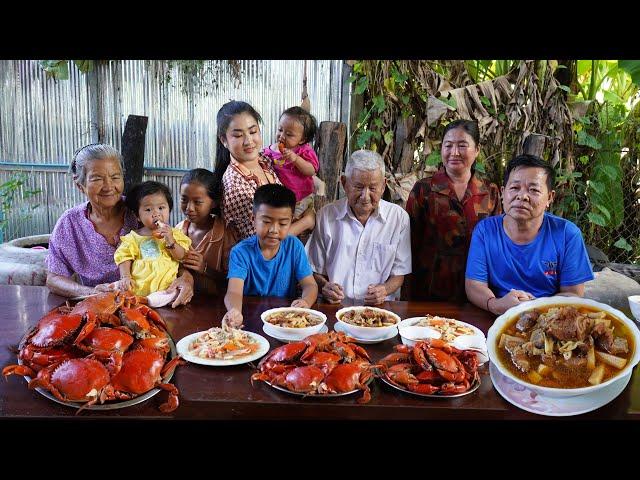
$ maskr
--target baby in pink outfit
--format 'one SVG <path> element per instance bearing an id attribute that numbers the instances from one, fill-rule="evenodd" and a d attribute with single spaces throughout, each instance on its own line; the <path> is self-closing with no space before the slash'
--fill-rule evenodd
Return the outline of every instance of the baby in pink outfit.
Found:
<path id="1" fill-rule="evenodd" d="M 308 112 L 300 107 L 291 107 L 283 112 L 280 117 L 277 136 L 278 144 L 273 144 L 263 150 L 263 154 L 272 159 L 274 169 L 283 185 L 293 191 L 296 197 L 296 206 L 293 219 L 298 219 L 313 203 L 314 182 L 312 178 L 317 172 L 319 168 L 318 158 L 310 143 L 314 140 L 317 129 L 316 119 Z"/>

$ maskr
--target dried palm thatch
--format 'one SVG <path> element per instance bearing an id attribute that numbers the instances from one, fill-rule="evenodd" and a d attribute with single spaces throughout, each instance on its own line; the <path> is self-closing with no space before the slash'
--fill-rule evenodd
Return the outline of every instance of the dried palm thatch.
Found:
<path id="1" fill-rule="evenodd" d="M 505 161 L 515 154 L 521 153 L 528 136 L 535 133 L 546 138 L 543 156 L 562 169 L 573 170 L 572 119 L 564 94 L 547 61 L 522 61 L 506 75 L 475 83 L 464 61 L 451 60 L 443 61 L 363 61 L 359 73 L 368 78 L 368 87 L 364 94 L 364 108 L 372 113 L 362 127 L 378 134 L 368 135 L 369 147 L 380 151 L 394 177 L 400 178 L 413 172 L 419 178 L 427 168 L 425 160 L 434 151 L 439 151 L 443 127 L 454 119 L 472 119 L 478 122 L 481 135 L 481 162 L 488 178 L 500 182 Z"/>

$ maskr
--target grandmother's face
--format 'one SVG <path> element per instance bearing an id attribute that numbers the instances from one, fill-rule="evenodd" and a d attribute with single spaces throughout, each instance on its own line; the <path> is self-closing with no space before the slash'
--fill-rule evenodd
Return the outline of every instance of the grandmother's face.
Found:
<path id="1" fill-rule="evenodd" d="M 119 202 L 124 188 L 124 182 L 123 173 L 117 158 L 108 158 L 106 159 L 96 159 L 88 161 L 85 165 L 85 178 L 84 185 L 79 185 L 82 192 L 86 195 L 93 206 L 100 208 L 112 208 Z"/>

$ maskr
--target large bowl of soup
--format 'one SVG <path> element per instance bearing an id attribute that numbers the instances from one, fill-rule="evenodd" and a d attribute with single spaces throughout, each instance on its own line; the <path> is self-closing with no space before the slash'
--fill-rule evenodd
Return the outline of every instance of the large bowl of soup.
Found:
<path id="1" fill-rule="evenodd" d="M 557 296 L 541 298 L 515 306 L 497 318 L 488 331 L 487 346 L 490 359 L 503 375 L 539 394 L 551 397 L 566 397 L 592 393 L 607 386 L 628 374 L 640 360 L 640 331 L 635 323 L 622 312 L 607 305 L 590 299 Z"/>

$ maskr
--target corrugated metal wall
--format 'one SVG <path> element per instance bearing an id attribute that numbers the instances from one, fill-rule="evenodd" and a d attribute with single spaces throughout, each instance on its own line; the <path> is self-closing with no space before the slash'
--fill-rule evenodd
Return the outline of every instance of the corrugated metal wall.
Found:
<path id="1" fill-rule="evenodd" d="M 42 193 L 25 201 L 17 196 L 4 239 L 51 232 L 59 213 L 84 200 L 64 170 L 77 148 L 96 140 L 92 134 L 91 117 L 96 119 L 99 139 L 120 149 L 122 133 L 128 114 L 149 116 L 145 154 L 146 178 L 161 181 L 171 186 L 177 201 L 179 179 L 185 170 L 198 167 L 212 168 L 215 154 L 216 113 L 222 104 L 232 99 L 250 102 L 263 116 L 263 140 L 265 144 L 274 141 L 279 114 L 286 108 L 300 104 L 305 61 L 299 60 L 275 60 L 240 61 L 240 82 L 234 76 L 228 61 L 203 61 L 200 80 L 195 81 L 183 75 L 183 65 L 141 60 L 100 62 L 93 73 L 86 75 L 71 66 L 69 80 L 55 81 L 47 77 L 35 60 L 0 61 L 0 182 L 4 182 L 16 169 L 25 170 L 29 175 L 28 187 L 43 189 Z M 313 113 L 318 121 L 340 121 L 349 114 L 342 111 L 342 60 L 308 60 L 307 65 L 307 87 Z M 181 214 L 174 208 L 171 221 L 178 222 Z M 95 99 L 92 95 L 92 77 L 96 86 Z"/>

